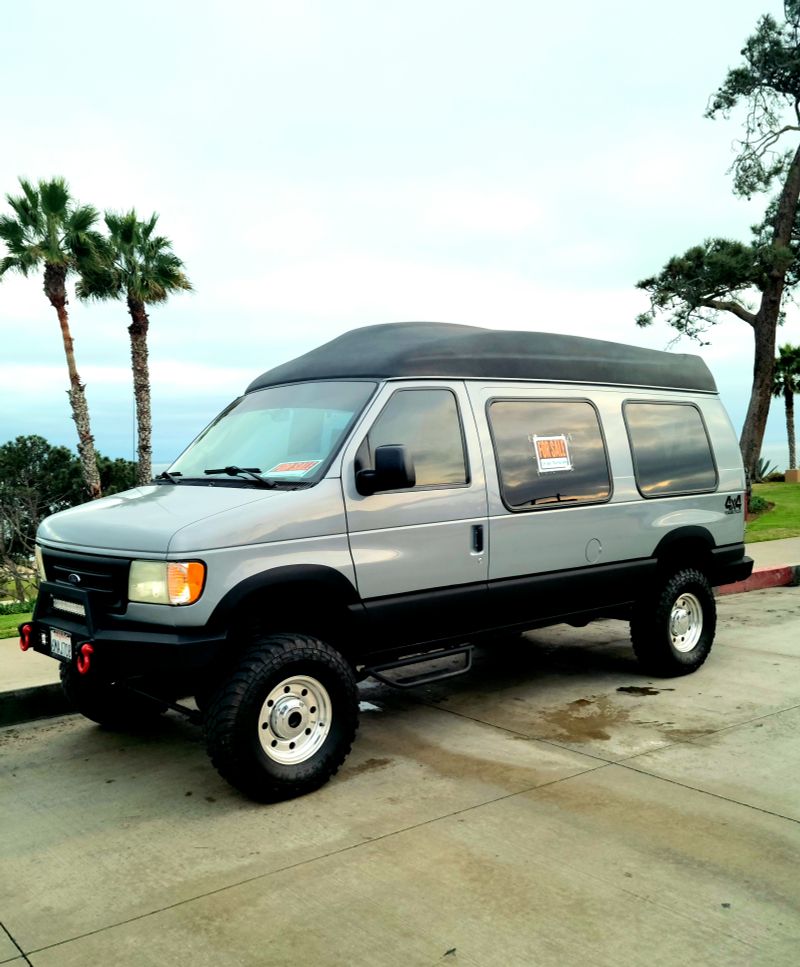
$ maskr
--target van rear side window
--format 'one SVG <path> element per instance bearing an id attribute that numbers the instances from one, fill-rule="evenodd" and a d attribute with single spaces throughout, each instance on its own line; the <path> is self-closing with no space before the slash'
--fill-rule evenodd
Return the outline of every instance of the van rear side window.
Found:
<path id="1" fill-rule="evenodd" d="M 623 412 L 631 446 L 637 487 L 644 497 L 650 497 L 713 491 L 717 485 L 717 473 L 706 429 L 699 411 L 693 404 L 630 402 L 624 404 Z"/>
<path id="2" fill-rule="evenodd" d="M 609 469 L 598 415 L 593 405 L 586 401 L 524 400 L 496 400 L 491 403 L 488 410 L 503 498 L 509 508 L 517 510 L 607 501 L 611 492 Z"/>

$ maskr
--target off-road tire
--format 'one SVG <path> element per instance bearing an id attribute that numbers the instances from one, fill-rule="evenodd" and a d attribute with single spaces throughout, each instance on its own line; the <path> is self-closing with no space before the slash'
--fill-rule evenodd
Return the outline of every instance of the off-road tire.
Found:
<path id="1" fill-rule="evenodd" d="M 60 667 L 60 677 L 62 689 L 69 703 L 83 716 L 107 728 L 117 731 L 134 731 L 152 726 L 166 710 L 166 706 L 157 701 L 139 696 L 118 685 L 114 684 L 90 671 L 82 676 L 74 664 L 62 663 Z"/>
<path id="2" fill-rule="evenodd" d="M 358 727 L 358 690 L 353 669 L 338 651 L 319 639 L 307 635 L 287 634 L 256 634 L 237 665 L 211 698 L 204 715 L 204 729 L 208 753 L 219 774 L 236 788 L 257 801 L 270 802 L 293 798 L 316 790 L 335 774 L 348 755 Z M 267 751 L 272 725 L 266 703 L 281 682 L 306 679 L 319 685 L 330 702 L 328 729 L 317 749 L 302 762 L 279 762 Z"/>
<path id="3" fill-rule="evenodd" d="M 704 663 L 712 647 L 716 628 L 716 606 L 712 588 L 705 574 L 695 569 L 687 568 L 667 575 L 633 607 L 630 624 L 632 645 L 642 670 L 651 675 L 661 677 L 675 677 L 693 672 Z M 687 609 L 679 606 L 681 602 L 698 612 L 696 621 L 690 624 L 691 631 L 681 638 L 682 615 Z M 680 650 L 690 646 L 689 650 Z"/>

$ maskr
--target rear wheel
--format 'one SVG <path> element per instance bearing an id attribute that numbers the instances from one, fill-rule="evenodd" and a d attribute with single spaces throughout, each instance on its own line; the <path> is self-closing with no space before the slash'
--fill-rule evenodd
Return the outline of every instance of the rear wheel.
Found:
<path id="1" fill-rule="evenodd" d="M 638 660 L 643 669 L 650 674 L 667 677 L 683 675 L 694 671 L 704 663 L 712 647 L 716 625 L 716 607 L 712 589 L 705 574 L 695 569 L 683 569 L 664 578 L 651 594 L 636 604 L 631 620 L 631 640 Z"/>
<path id="2" fill-rule="evenodd" d="M 63 662 L 60 667 L 61 685 L 67 699 L 81 715 L 105 727 L 116 730 L 131 730 L 152 725 L 166 711 L 166 707 L 156 699 L 150 699 L 136 694 L 99 676 L 93 670 L 82 676 L 74 665 Z"/>
<path id="3" fill-rule="evenodd" d="M 304 635 L 256 635 L 237 667 L 213 696 L 205 712 L 204 726 L 209 757 L 223 778 L 249 796 L 260 801 L 274 801 L 295 797 L 317 789 L 336 773 L 350 751 L 358 723 L 358 693 L 353 669 L 335 649 L 318 639 Z"/>

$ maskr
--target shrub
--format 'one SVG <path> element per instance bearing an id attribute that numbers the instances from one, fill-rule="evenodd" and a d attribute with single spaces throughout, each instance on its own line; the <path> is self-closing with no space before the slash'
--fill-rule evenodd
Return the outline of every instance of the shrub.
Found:
<path id="1" fill-rule="evenodd" d="M 785 473 L 778 471 L 774 471 L 764 478 L 764 482 L 785 482 Z"/>
<path id="2" fill-rule="evenodd" d="M 767 477 L 773 473 L 777 472 L 777 468 L 774 464 L 770 464 L 766 458 L 759 457 L 753 478 L 754 482 L 759 483 L 763 482 Z"/>
<path id="3" fill-rule="evenodd" d="M 33 598 L 25 601 L 6 604 L 0 604 L 0 615 L 10 615 L 27 613 L 32 611 L 37 599 Z"/>
<path id="4" fill-rule="evenodd" d="M 769 504 L 766 499 L 758 495 L 751 495 L 749 499 L 748 509 L 750 514 L 760 514 L 769 509 Z"/>

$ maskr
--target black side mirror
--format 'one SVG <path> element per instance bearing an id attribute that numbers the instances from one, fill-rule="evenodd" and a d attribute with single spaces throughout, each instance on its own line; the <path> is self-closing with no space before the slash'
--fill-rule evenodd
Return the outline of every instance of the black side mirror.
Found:
<path id="1" fill-rule="evenodd" d="M 389 444 L 377 447 L 374 454 L 375 462 L 375 470 L 361 470 L 356 475 L 356 490 L 363 496 L 368 496 L 380 491 L 404 489 L 414 487 L 416 483 L 416 477 L 413 461 L 405 446 Z"/>

